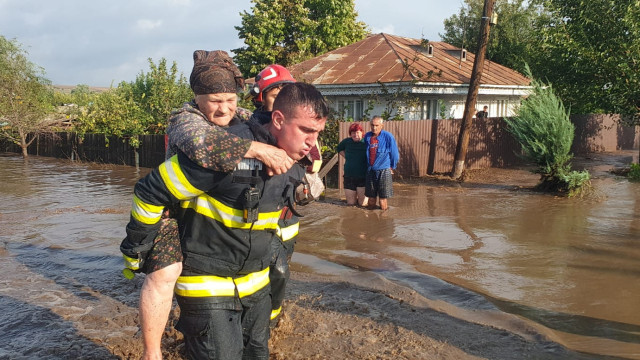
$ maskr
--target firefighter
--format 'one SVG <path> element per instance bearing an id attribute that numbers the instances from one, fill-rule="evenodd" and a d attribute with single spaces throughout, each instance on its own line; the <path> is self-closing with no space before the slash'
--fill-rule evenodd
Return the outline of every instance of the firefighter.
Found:
<path id="1" fill-rule="evenodd" d="M 178 222 L 181 235 L 181 246 L 184 257 L 182 274 L 176 284 L 176 293 L 181 312 L 177 329 L 184 333 L 187 356 L 191 359 L 239 359 L 243 357 L 268 359 L 270 291 L 269 280 L 270 247 L 284 204 L 291 203 L 290 178 L 301 178 L 303 174 L 294 167 L 284 174 L 269 177 L 259 161 L 243 160 L 231 174 L 203 169 L 180 152 L 136 183 L 132 216 L 121 249 L 126 256 L 143 260 L 145 251 L 157 232 L 163 207 L 180 203 Z M 229 132 L 244 138 L 275 144 L 296 160 L 302 159 L 316 142 L 319 131 L 323 129 L 329 109 L 322 95 L 311 85 L 298 83 L 285 87 L 275 103 L 271 123 L 263 124 L 253 121 L 230 128 Z"/>
<path id="2" fill-rule="evenodd" d="M 194 64 L 189 83 L 194 93 L 194 100 L 185 104 L 170 115 L 167 130 L 167 160 L 180 151 L 202 167 L 223 172 L 231 172 L 243 158 L 257 158 L 269 167 L 271 172 L 278 174 L 287 171 L 294 163 L 283 150 L 263 143 L 243 139 L 228 133 L 223 129 L 229 125 L 247 121 L 252 115 L 250 111 L 236 107 L 237 92 L 241 90 L 244 83 L 241 73 L 227 53 L 219 50 L 213 51 L 196 50 L 193 54 Z M 128 267 L 125 271 L 131 270 L 147 273 L 140 293 L 139 314 L 144 351 L 141 360 L 152 360 L 161 359 L 161 341 L 172 304 L 174 285 L 182 269 L 182 257 L 176 220 L 168 218 L 162 220 L 162 224 L 143 267 L 138 266 L 136 258 L 127 263 Z M 129 278 L 134 275 L 128 271 Z"/>
<path id="3" fill-rule="evenodd" d="M 272 294 L 271 326 L 275 327 L 279 322 L 287 283 L 290 275 L 289 263 L 294 251 L 294 247 L 299 228 L 299 218 L 296 211 L 292 208 L 293 204 L 284 208 L 277 229 L 278 238 L 273 238 L 272 249 L 272 257 L 270 271 L 271 290 Z M 255 81 L 249 93 L 256 108 L 253 116 L 263 123 L 270 122 L 274 102 L 283 86 L 290 83 L 294 83 L 295 79 L 285 67 L 277 64 L 267 65 L 255 78 Z M 307 156 L 299 162 L 305 167 L 310 176 L 318 171 L 322 162 L 320 150 L 317 141 Z M 298 191 L 298 203 L 307 201 L 314 196 L 303 191 Z"/>

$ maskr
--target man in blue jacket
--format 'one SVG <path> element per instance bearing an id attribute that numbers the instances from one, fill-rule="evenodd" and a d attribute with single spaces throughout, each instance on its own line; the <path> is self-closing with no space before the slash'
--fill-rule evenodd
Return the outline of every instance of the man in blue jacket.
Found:
<path id="1" fill-rule="evenodd" d="M 364 139 L 367 146 L 367 152 L 368 168 L 366 178 L 365 196 L 368 197 L 368 209 L 375 209 L 376 201 L 377 196 L 379 199 L 380 207 L 383 211 L 388 209 L 387 199 L 393 195 L 392 180 L 393 171 L 396 167 L 399 159 L 399 151 L 395 139 L 391 133 L 383 130 L 384 125 L 382 117 L 378 116 L 374 116 L 370 121 L 371 127 L 371 131 L 366 134 Z"/>

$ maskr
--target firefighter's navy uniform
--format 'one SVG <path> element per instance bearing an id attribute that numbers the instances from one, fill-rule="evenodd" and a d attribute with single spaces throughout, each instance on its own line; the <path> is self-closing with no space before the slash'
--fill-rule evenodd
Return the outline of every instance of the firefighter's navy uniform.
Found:
<path id="1" fill-rule="evenodd" d="M 121 250 L 132 264 L 138 266 L 151 246 L 158 228 L 163 207 L 178 203 L 180 207 L 178 219 L 182 251 L 184 256 L 183 271 L 176 284 L 175 291 L 181 310 L 180 318 L 176 328 L 184 334 L 188 358 L 195 359 L 238 359 L 243 358 L 268 359 L 269 322 L 271 305 L 269 271 L 272 253 L 271 248 L 285 204 L 290 203 L 295 184 L 305 173 L 301 166 L 295 166 L 285 174 L 269 177 L 259 160 L 244 159 L 232 173 L 215 172 L 199 166 L 179 152 L 136 184 L 131 219 L 127 227 L 127 237 L 121 245 Z M 248 139 L 274 144 L 275 140 L 256 120 L 229 128 L 229 132 Z"/>
<path id="2" fill-rule="evenodd" d="M 290 276 L 289 263 L 293 253 L 296 240 L 299 233 L 300 219 L 292 209 L 295 205 L 292 203 L 287 203 L 281 214 L 276 231 L 278 236 L 273 238 L 271 246 L 272 255 L 269 274 L 271 286 L 271 312 L 270 319 L 275 327 L 282 310 L 282 306 L 285 295 L 286 285 Z M 314 148 L 315 152 L 309 154 L 307 159 L 298 164 L 309 173 L 317 173 L 322 163 L 321 154 L 317 144 Z M 271 121 L 271 111 L 257 110 L 253 114 L 253 120 L 261 124 L 265 124 Z M 304 171 L 297 167 L 295 170 L 299 177 L 304 176 Z M 299 205 L 302 199 L 293 199 Z"/>

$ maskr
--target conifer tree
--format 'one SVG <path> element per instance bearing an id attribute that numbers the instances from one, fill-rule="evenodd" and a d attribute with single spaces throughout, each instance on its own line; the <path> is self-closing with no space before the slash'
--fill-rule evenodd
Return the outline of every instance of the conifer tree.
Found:
<path id="1" fill-rule="evenodd" d="M 570 152 L 574 137 L 574 127 L 569 118 L 569 113 L 565 108 L 561 99 L 557 97 L 551 84 L 546 84 L 532 77 L 529 67 L 525 66 L 527 76 L 531 78 L 532 93 L 524 100 L 513 118 L 505 118 L 508 130 L 521 145 L 523 157 L 537 165 L 535 172 L 541 174 L 541 182 L 538 187 L 545 191 L 567 192 L 570 196 L 580 192 L 583 186 L 587 185 L 589 180 L 589 173 L 585 171 L 581 172 L 571 171 L 571 161 L 573 157 Z"/>

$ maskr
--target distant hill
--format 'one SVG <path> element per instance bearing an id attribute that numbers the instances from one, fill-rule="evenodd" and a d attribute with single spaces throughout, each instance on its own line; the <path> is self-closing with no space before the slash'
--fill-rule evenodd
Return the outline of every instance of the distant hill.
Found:
<path id="1" fill-rule="evenodd" d="M 72 93 L 70 92 L 78 86 L 72 85 L 52 85 L 55 91 L 56 90 L 65 93 Z M 109 87 L 97 87 L 89 86 L 89 89 L 94 92 L 102 92 L 106 91 L 110 89 Z"/>

